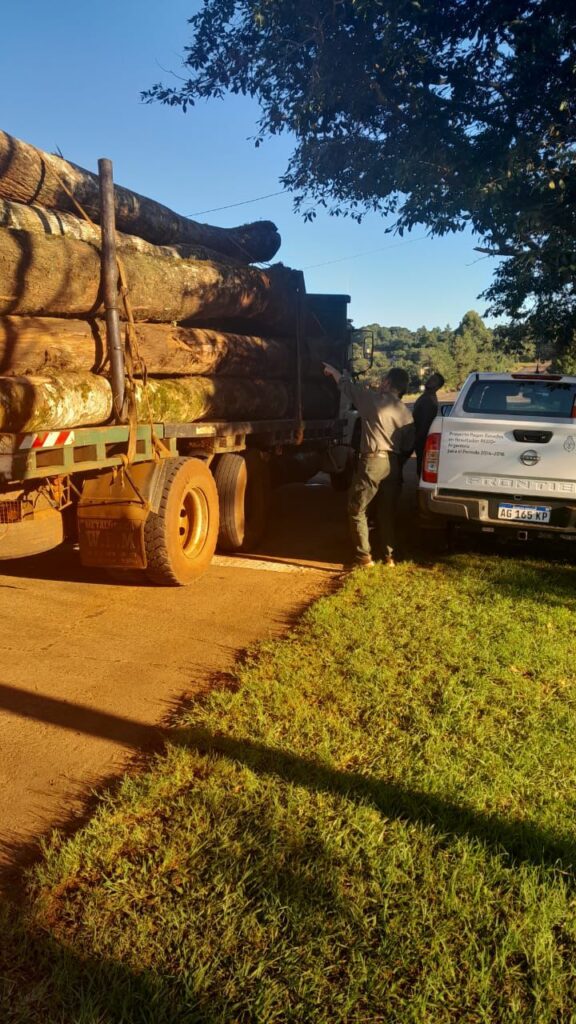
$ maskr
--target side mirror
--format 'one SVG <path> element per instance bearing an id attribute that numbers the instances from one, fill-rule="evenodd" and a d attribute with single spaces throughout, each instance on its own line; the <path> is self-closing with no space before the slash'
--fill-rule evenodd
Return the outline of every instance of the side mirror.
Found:
<path id="1" fill-rule="evenodd" d="M 374 354 L 374 332 L 371 330 L 362 331 L 363 337 L 363 356 L 369 362 L 370 368 L 373 364 Z"/>
<path id="2" fill-rule="evenodd" d="M 372 367 L 374 359 L 374 331 L 367 329 L 351 330 L 348 351 L 348 367 L 352 368 L 356 367 L 357 372 L 365 372 Z M 359 358 L 364 365 L 355 367 Z"/>

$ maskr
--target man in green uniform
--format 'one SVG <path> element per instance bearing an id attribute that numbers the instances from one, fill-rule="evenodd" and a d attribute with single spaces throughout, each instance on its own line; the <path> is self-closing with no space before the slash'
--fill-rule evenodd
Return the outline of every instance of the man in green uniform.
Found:
<path id="1" fill-rule="evenodd" d="M 349 525 L 354 548 L 354 565 L 365 567 L 374 565 L 370 544 L 367 510 L 372 500 L 376 499 L 376 523 L 382 554 L 387 565 L 394 566 L 395 528 L 396 507 L 400 490 L 403 463 L 410 455 L 414 446 L 414 425 L 411 413 L 401 400 L 408 387 L 408 374 L 402 368 L 392 368 L 386 373 L 378 390 L 353 381 L 329 364 L 324 364 L 324 372 L 335 380 L 341 390 L 355 406 L 361 418 L 361 433 L 359 463 L 349 492 L 348 507 Z"/>

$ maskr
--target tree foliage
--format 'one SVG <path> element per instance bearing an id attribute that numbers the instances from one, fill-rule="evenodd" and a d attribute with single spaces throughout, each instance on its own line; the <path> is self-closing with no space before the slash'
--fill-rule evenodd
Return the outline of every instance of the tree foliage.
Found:
<path id="1" fill-rule="evenodd" d="M 372 367 L 368 368 L 367 363 L 359 359 L 354 367 L 365 379 L 374 384 L 380 380 L 387 369 L 394 365 L 404 368 L 409 373 L 409 390 L 416 393 L 428 377 L 437 370 L 444 376 L 447 390 L 460 388 L 470 371 L 497 371 L 511 369 L 521 360 L 531 361 L 534 357 L 534 348 L 524 338 L 522 346 L 519 338 L 509 339 L 499 327 L 498 333 L 486 327 L 478 313 L 469 310 L 455 330 L 449 327 L 428 329 L 423 326 L 414 332 L 402 327 L 388 327 L 372 324 L 362 330 L 372 331 L 374 338 L 374 358 Z"/>
<path id="2" fill-rule="evenodd" d="M 315 205 L 360 217 L 369 208 L 393 215 L 399 233 L 423 223 L 436 235 L 470 226 L 481 238 L 484 251 L 505 257 L 487 294 L 492 308 L 569 349 L 576 335 L 576 154 L 576 8 L 566 0 L 300 0 L 206 0 L 190 21 L 193 37 L 184 54 L 189 78 L 175 89 L 156 84 L 144 97 L 187 108 L 201 98 L 223 96 L 227 91 L 255 96 L 262 107 L 257 140 L 288 130 L 296 135 L 295 149 L 283 181 L 307 216 L 313 216 Z"/>

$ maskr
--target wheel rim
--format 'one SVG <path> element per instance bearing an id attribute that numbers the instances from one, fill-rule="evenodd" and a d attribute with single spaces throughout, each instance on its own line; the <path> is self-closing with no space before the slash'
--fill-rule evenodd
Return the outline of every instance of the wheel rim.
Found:
<path id="1" fill-rule="evenodd" d="M 204 545 L 208 529 L 209 516 L 208 505 L 205 494 L 199 489 L 194 488 L 187 491 L 183 496 L 179 513 L 179 524 L 178 528 L 180 545 L 184 556 L 191 559 L 197 557 Z"/>

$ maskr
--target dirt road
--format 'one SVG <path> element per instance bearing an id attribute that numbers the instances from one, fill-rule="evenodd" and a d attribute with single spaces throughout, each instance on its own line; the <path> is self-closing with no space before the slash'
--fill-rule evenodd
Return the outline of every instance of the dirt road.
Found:
<path id="1" fill-rule="evenodd" d="M 0 887 L 12 885 L 12 864 L 27 861 L 37 847 L 37 837 L 55 824 L 82 814 L 90 790 L 119 774 L 136 751 L 153 747 L 162 739 L 162 725 L 184 697 L 200 690 L 229 669 L 240 653 L 261 638 L 282 633 L 304 607 L 334 584 L 347 547 L 343 498 L 325 484 L 283 488 L 276 493 L 273 523 L 257 555 L 246 559 L 216 558 L 208 574 L 190 588 L 175 589 L 114 585 L 104 574 L 82 569 L 74 552 L 61 550 L 29 560 L 0 564 Z"/>

